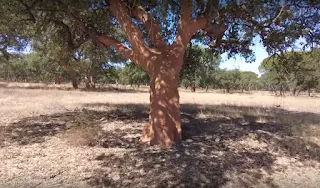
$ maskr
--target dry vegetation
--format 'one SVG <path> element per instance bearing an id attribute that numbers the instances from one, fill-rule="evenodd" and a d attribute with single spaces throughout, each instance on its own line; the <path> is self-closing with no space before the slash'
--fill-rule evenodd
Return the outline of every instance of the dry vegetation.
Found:
<path id="1" fill-rule="evenodd" d="M 148 103 L 149 95 L 146 89 L 136 91 L 123 89 L 116 91 L 93 92 L 10 88 L 0 88 L 0 187 L 140 187 L 282 187 L 319 187 L 320 183 L 320 98 L 288 97 L 283 98 L 270 96 L 269 93 L 241 94 L 227 94 L 180 91 L 184 142 L 178 147 L 171 149 L 165 149 L 144 146 L 139 143 L 140 132 L 148 117 Z"/>

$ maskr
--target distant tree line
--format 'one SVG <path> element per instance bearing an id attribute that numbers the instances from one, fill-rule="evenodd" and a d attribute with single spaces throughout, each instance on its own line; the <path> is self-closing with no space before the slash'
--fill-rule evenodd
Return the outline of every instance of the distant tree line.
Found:
<path id="1" fill-rule="evenodd" d="M 320 50 L 314 50 L 312 51 L 301 51 L 289 52 L 267 58 L 262 62 L 259 68 L 263 74 L 260 79 L 260 83 L 262 84 L 262 89 L 272 91 L 284 95 L 285 92 L 289 92 L 293 96 L 299 95 L 300 91 L 308 91 L 309 97 L 314 90 L 320 91 Z"/>
<path id="2" fill-rule="evenodd" d="M 193 46 L 190 44 L 185 55 L 185 60 L 180 77 L 180 86 L 195 92 L 197 88 L 207 89 L 222 89 L 227 93 L 234 91 L 238 91 L 242 92 L 246 91 L 259 90 L 271 91 L 278 95 L 284 95 L 287 93 L 291 95 L 299 95 L 300 92 L 305 91 L 311 96 L 313 91 L 320 91 L 320 55 L 319 51 L 315 50 L 311 52 L 308 51 L 290 52 L 279 55 L 266 58 L 261 64 L 259 68 L 262 74 L 261 78 L 254 72 L 247 71 L 219 69 L 220 58 L 213 53 L 208 49 L 197 46 Z M 71 82 L 77 86 L 81 82 L 88 89 L 95 89 L 96 83 L 105 84 L 118 84 L 136 86 L 149 85 L 150 79 L 148 73 L 140 67 L 113 57 L 112 58 L 118 60 L 113 63 L 100 61 L 99 54 L 92 51 L 86 55 L 84 50 L 78 51 L 68 64 L 70 71 L 65 68 L 66 63 L 59 63 L 58 61 L 50 59 L 50 55 L 44 55 L 44 53 L 38 52 L 27 54 L 19 54 L 7 60 L 0 58 L 0 79 L 7 81 L 52 83 L 59 84 L 65 82 Z"/>

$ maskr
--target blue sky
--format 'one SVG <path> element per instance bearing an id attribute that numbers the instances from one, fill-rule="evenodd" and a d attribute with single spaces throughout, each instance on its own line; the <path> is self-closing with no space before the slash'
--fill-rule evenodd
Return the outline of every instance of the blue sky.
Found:
<path id="1" fill-rule="evenodd" d="M 262 75 L 261 74 L 258 69 L 259 66 L 263 60 L 269 56 L 267 52 L 265 47 L 260 43 L 260 39 L 258 37 L 253 40 L 254 45 L 251 46 L 251 49 L 254 51 L 256 59 L 255 62 L 251 63 L 246 63 L 244 58 L 237 56 L 234 58 L 227 59 L 227 58 L 226 54 L 222 54 L 222 61 L 220 64 L 220 68 L 233 69 L 239 69 L 243 71 L 251 71 L 256 73 L 260 76 Z M 302 46 L 306 44 L 306 40 L 302 38 L 300 38 L 295 42 L 294 46 L 294 50 L 301 50 Z M 311 48 L 306 48 L 307 51 Z"/>
<path id="2" fill-rule="evenodd" d="M 251 71 L 256 73 L 259 75 L 261 75 L 258 69 L 258 68 L 260 64 L 264 59 L 268 57 L 268 54 L 264 46 L 260 43 L 259 44 L 259 40 L 254 40 L 255 45 L 250 48 L 254 51 L 256 59 L 254 62 L 250 63 L 246 63 L 244 58 L 237 56 L 234 58 L 227 59 L 225 54 L 222 55 L 222 61 L 220 65 L 220 68 L 232 69 L 236 69 L 237 68 L 243 71 Z"/>

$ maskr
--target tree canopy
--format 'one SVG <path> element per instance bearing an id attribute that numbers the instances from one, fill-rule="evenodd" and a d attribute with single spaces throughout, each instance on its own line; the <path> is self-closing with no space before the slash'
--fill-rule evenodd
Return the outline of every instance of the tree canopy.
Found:
<path id="1" fill-rule="evenodd" d="M 95 0 L 74 2 L 70 0 L 49 1 L 35 0 L 4 0 L 1 9 L 1 51 L 5 56 L 10 48 L 25 47 L 26 39 L 30 42 L 31 38 L 42 41 L 53 41 L 58 44 L 64 49 L 76 49 L 91 37 L 95 39 L 100 35 L 99 42 L 107 43 L 127 58 L 135 58 L 129 52 L 148 51 L 156 46 L 177 43 L 184 32 L 188 36 L 182 44 L 187 45 L 190 39 L 194 39 L 210 46 L 215 50 L 231 54 L 240 53 L 250 61 L 252 53 L 249 47 L 253 38 L 259 35 L 262 42 L 267 48 L 269 53 L 292 47 L 295 41 L 301 37 L 306 38 L 306 45 L 315 47 L 319 42 L 319 4 L 315 1 L 261 1 L 257 0 L 237 1 L 211 1 L 199 0 L 195 1 L 157 0 L 146 1 L 142 0 L 113 1 Z M 190 22 L 188 28 L 181 26 L 184 21 Z M 124 22 L 127 16 L 132 18 Z M 124 15 L 120 17 L 121 10 Z M 118 31 L 121 26 L 122 31 Z"/>

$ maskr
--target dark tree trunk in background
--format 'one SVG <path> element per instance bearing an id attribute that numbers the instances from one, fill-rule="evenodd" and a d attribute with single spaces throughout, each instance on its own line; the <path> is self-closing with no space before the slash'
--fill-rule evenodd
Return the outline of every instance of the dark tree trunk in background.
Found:
<path id="1" fill-rule="evenodd" d="M 74 89 L 78 89 L 78 85 L 77 76 L 75 71 L 69 64 L 65 63 L 64 62 L 63 66 L 66 71 L 67 72 L 70 79 L 73 87 Z"/>
<path id="2" fill-rule="evenodd" d="M 62 79 L 60 75 L 58 74 L 56 74 L 55 77 L 55 84 L 56 84 L 60 85 L 62 81 Z"/>

